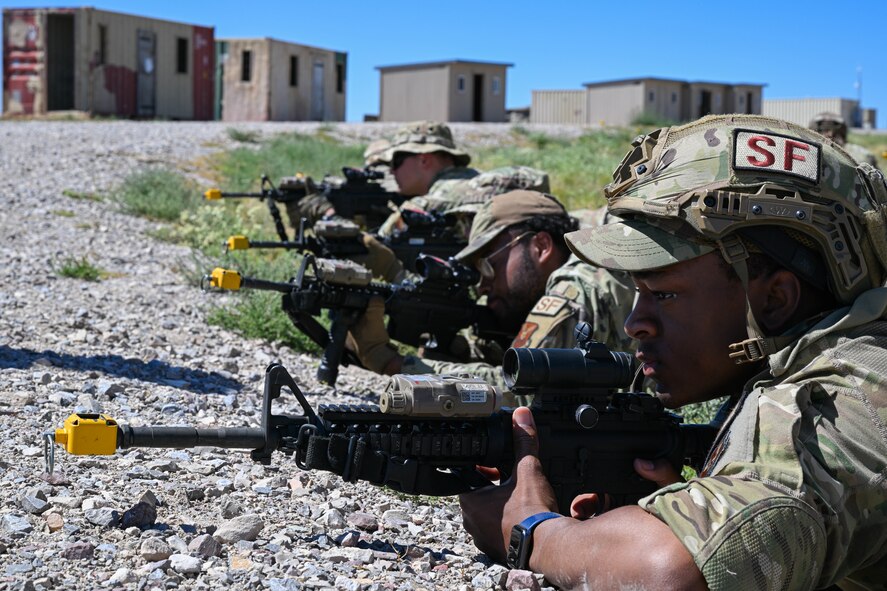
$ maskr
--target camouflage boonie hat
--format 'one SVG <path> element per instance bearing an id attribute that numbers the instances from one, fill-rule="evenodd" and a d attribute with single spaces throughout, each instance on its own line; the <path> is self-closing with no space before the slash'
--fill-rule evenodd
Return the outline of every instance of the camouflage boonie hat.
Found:
<path id="1" fill-rule="evenodd" d="M 819 133 L 835 139 L 843 144 L 846 140 L 848 129 L 846 122 L 843 117 L 837 114 L 829 112 L 823 112 L 816 115 L 810 122 L 808 126 L 811 129 Z"/>
<path id="2" fill-rule="evenodd" d="M 749 246 L 767 244 L 777 232 L 791 237 L 790 243 L 805 243 L 824 263 L 831 292 L 845 304 L 865 290 L 882 283 L 887 262 L 887 186 L 881 173 L 867 164 L 857 164 L 842 148 L 805 128 L 776 119 L 751 115 L 710 116 L 686 125 L 660 129 L 635 139 L 629 152 L 614 173 L 612 182 L 605 189 L 610 212 L 624 218 L 623 222 L 566 234 L 567 245 L 582 259 L 599 266 L 628 271 L 640 271 L 660 268 L 718 250 L 731 265 L 746 258 Z"/>
<path id="3" fill-rule="evenodd" d="M 516 190 L 494 196 L 479 209 L 472 222 L 468 245 L 454 256 L 463 263 L 471 258 L 509 227 L 540 217 L 557 217 L 569 219 L 569 215 L 562 204 L 552 195 L 526 190 Z"/>
<path id="4" fill-rule="evenodd" d="M 369 167 L 387 164 L 387 162 L 384 158 L 387 150 L 391 147 L 390 141 L 386 139 L 377 139 L 369 143 L 363 154 L 365 166 Z"/>
<path id="5" fill-rule="evenodd" d="M 543 193 L 550 193 L 550 183 L 548 174 L 544 171 L 524 166 L 505 166 L 480 173 L 466 182 L 463 190 L 456 200 L 456 205 L 449 209 L 447 213 L 471 215 L 475 215 L 486 202 L 495 195 L 518 190 L 526 190 Z"/>
<path id="6" fill-rule="evenodd" d="M 390 146 L 381 157 L 383 161 L 390 164 L 396 153 L 401 152 L 416 154 L 439 152 L 444 152 L 453 156 L 457 166 L 466 166 L 471 160 L 470 156 L 465 152 L 456 148 L 450 128 L 442 123 L 431 121 L 422 121 L 409 124 L 400 129 L 390 141 Z"/>

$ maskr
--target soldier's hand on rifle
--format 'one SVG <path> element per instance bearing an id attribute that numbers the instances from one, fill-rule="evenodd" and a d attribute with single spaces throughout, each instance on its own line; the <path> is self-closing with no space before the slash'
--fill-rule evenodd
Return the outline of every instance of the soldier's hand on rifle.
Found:
<path id="1" fill-rule="evenodd" d="M 361 239 L 368 252 L 364 255 L 354 257 L 355 261 L 368 268 L 374 276 L 390 283 L 395 283 L 403 280 L 404 270 L 403 264 L 397 257 L 394 252 L 371 234 L 365 232 L 361 234 Z"/>
<path id="2" fill-rule="evenodd" d="M 388 375 L 400 372 L 403 362 L 403 358 L 390 343 L 390 339 L 384 324 L 384 316 L 385 312 L 384 301 L 381 297 L 372 297 L 363 315 L 350 329 L 348 343 L 349 347 L 354 350 L 364 367 L 377 373 Z"/>
<path id="3" fill-rule="evenodd" d="M 478 548 L 498 562 L 504 562 L 506 550 L 512 527 L 531 515 L 543 512 L 557 512 L 558 508 L 554 492 L 544 475 L 538 455 L 538 435 L 531 411 L 526 406 L 515 409 L 512 417 L 515 466 L 511 477 L 501 485 L 487 487 L 471 493 L 460 495 L 464 526 L 473 537 Z"/>

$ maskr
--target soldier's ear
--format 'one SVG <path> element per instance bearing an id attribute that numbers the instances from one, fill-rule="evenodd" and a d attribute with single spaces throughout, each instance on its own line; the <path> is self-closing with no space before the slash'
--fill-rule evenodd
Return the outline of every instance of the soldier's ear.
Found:
<path id="1" fill-rule="evenodd" d="M 802 284 L 798 277 L 790 271 L 784 269 L 780 269 L 766 276 L 758 277 L 750 282 L 750 300 L 754 309 L 756 318 L 766 333 L 771 334 L 778 334 L 801 319 L 795 317 L 800 309 L 802 294 Z"/>
<path id="2" fill-rule="evenodd" d="M 551 235 L 545 231 L 540 231 L 533 235 L 530 241 L 530 248 L 532 248 L 537 259 L 542 263 L 546 262 L 557 255 L 557 249 Z"/>

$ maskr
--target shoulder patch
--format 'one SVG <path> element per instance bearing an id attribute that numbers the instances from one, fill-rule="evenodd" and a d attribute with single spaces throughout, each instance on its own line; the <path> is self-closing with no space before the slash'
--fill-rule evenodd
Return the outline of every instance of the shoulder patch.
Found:
<path id="1" fill-rule="evenodd" d="M 525 347 L 534 333 L 539 327 L 538 323 L 530 322 L 525 322 L 511 344 L 512 347 Z"/>
<path id="2" fill-rule="evenodd" d="M 543 295 L 531 311 L 531 314 L 537 314 L 543 316 L 556 316 L 561 309 L 567 305 L 568 301 L 566 298 L 554 295 Z"/>
<path id="3" fill-rule="evenodd" d="M 820 144 L 784 135 L 766 132 L 736 129 L 734 135 L 733 170 L 755 170 L 804 178 L 814 183 L 819 184 L 821 151 Z"/>

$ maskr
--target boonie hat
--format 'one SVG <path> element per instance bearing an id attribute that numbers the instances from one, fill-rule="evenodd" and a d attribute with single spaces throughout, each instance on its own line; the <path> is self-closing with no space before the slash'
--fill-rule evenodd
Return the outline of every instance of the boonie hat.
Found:
<path id="1" fill-rule="evenodd" d="M 444 152 L 452 155 L 457 166 L 466 166 L 471 160 L 469 155 L 456 147 L 450 128 L 443 123 L 432 121 L 421 121 L 411 123 L 401 128 L 390 141 L 390 146 L 384 153 L 381 159 L 390 164 L 396 153 L 401 152 L 413 154 L 420 154 L 438 152 Z"/>
<path id="2" fill-rule="evenodd" d="M 377 139 L 369 143 L 363 154 L 365 166 L 369 167 L 388 163 L 384 158 L 387 151 L 391 145 L 390 141 L 386 139 Z"/>
<path id="3" fill-rule="evenodd" d="M 553 195 L 527 190 L 515 190 L 494 196 L 480 207 L 473 220 L 470 232 L 468 245 L 455 256 L 463 263 L 471 258 L 509 227 L 540 217 L 560 217 L 566 219 L 570 217 L 563 205 Z"/>

